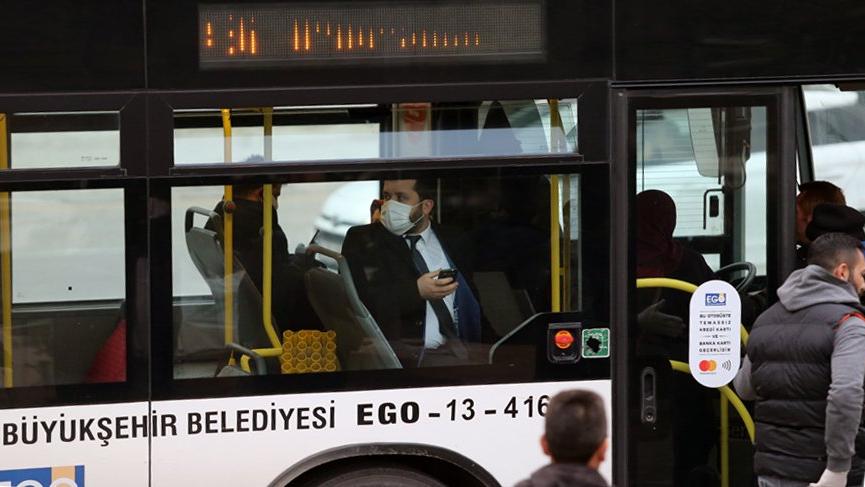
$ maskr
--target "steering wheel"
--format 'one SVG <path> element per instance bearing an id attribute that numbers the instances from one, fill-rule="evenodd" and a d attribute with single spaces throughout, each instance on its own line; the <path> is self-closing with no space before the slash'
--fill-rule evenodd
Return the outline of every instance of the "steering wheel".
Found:
<path id="1" fill-rule="evenodd" d="M 756 266 L 749 262 L 743 261 L 730 264 L 718 269 L 715 273 L 718 278 L 726 281 L 735 287 L 738 292 L 746 291 L 754 280 L 757 273 Z M 743 277 L 732 279 L 733 274 L 745 271 L 745 276 Z"/>

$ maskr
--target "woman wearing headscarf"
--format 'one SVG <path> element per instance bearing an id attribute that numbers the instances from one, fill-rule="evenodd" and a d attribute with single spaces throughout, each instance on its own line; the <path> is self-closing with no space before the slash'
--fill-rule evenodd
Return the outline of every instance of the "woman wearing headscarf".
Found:
<path id="1" fill-rule="evenodd" d="M 677 487 L 690 486 L 710 487 L 719 483 L 717 472 L 707 466 L 710 452 L 715 443 L 717 422 L 712 414 L 709 391 L 698 384 L 689 376 L 672 372 L 670 387 L 672 439 L 673 485 Z M 658 190 L 647 190 L 638 194 L 636 199 L 637 219 L 637 278 L 663 277 L 676 279 L 699 285 L 715 277 L 701 254 L 682 245 L 673 239 L 676 222 L 676 206 L 669 194 Z M 639 311 L 638 322 L 639 326 L 638 355 L 688 362 L 688 319 L 691 295 L 682 291 L 666 289 L 641 289 L 638 298 Z"/>
<path id="2" fill-rule="evenodd" d="M 676 279 L 699 285 L 714 278 L 713 272 L 700 254 L 674 241 L 673 236 L 676 225 L 676 207 L 672 198 L 665 192 L 658 190 L 646 190 L 637 195 L 637 278 L 662 277 Z M 681 291 L 647 289 L 639 295 L 639 309 L 648 312 L 640 314 L 641 344 L 656 352 L 660 352 L 675 360 L 687 361 L 688 346 L 687 331 L 690 295 Z M 675 316 L 678 320 L 666 318 L 662 315 Z"/>

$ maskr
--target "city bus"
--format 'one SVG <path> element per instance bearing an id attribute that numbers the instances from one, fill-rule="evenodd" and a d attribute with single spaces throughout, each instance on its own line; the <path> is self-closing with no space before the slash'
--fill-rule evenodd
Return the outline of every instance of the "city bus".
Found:
<path id="1" fill-rule="evenodd" d="M 85 3 L 3 4 L 0 53 L 0 485 L 33 486 L 233 484 L 283 486 L 346 485 L 511 486 L 548 462 L 539 445 L 548 400 L 559 391 L 576 388 L 594 391 L 606 401 L 611 449 L 600 473 L 615 486 L 752 485 L 753 421 L 732 389 L 698 387 L 679 345 L 688 341 L 685 327 L 657 335 L 641 316 L 645 299 L 687 302 L 695 284 L 639 272 L 638 192 L 661 190 L 675 202 L 675 242 L 700 254 L 715 278 L 733 284 L 742 302 L 742 337 L 795 264 L 795 199 L 797 183 L 827 179 L 843 189 L 849 205 L 865 211 L 861 188 L 865 104 L 858 24 L 865 14 L 858 4 L 784 6 L 733 1 L 720 4 L 529 0 L 415 1 L 288 1 L 101 0 Z M 353 228 L 374 228 L 385 183 L 423 180 L 436 229 L 450 228 L 466 246 L 449 258 L 478 303 L 484 331 L 463 362 L 436 366 L 404 358 L 405 344 L 385 323 L 415 291 L 411 285 L 374 295 L 345 244 Z M 251 188 L 259 194 L 261 266 L 241 261 L 238 205 Z M 278 287 L 277 253 L 288 255 L 301 284 L 289 294 Z M 646 350 L 645 335 L 654 333 L 660 349 Z M 402 328 L 423 326 L 400 316 Z M 297 314 L 278 314 L 287 302 Z"/>

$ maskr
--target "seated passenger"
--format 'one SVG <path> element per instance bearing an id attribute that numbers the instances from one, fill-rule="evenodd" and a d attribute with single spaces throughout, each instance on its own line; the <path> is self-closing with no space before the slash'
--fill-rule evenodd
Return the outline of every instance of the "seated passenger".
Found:
<path id="1" fill-rule="evenodd" d="M 799 193 L 796 199 L 796 223 L 797 257 L 797 268 L 804 268 L 806 264 L 808 245 L 814 239 L 807 236 L 807 228 L 813 217 L 814 210 L 819 204 L 830 203 L 837 205 L 845 205 L 846 201 L 842 190 L 832 183 L 825 181 L 813 181 L 799 185 Z"/>
<path id="2" fill-rule="evenodd" d="M 674 201 L 667 193 L 657 190 L 648 190 L 637 194 L 637 278 L 663 277 L 681 280 L 698 286 L 703 283 L 714 278 L 714 274 L 701 254 L 683 246 L 673 239 L 676 222 L 676 209 Z M 640 309 L 645 310 L 651 305 L 653 310 L 671 315 L 680 320 L 658 319 L 642 321 L 641 342 L 675 360 L 687 361 L 688 351 L 687 323 L 689 314 L 690 296 L 684 292 L 664 289 L 641 294 Z"/>
<path id="3" fill-rule="evenodd" d="M 275 183 L 272 187 L 273 194 L 272 225 L 272 313 L 278 331 L 308 329 L 320 329 L 321 325 L 307 299 L 303 277 L 304 273 L 312 263 L 312 259 L 302 255 L 289 254 L 287 237 L 279 225 L 277 211 L 278 201 L 281 191 L 281 185 Z M 233 244 L 235 255 L 258 290 L 262 293 L 263 266 L 263 186 L 256 184 L 241 184 L 233 186 Z M 220 201 L 213 211 L 224 217 L 226 202 Z M 207 221 L 206 228 L 215 230 L 213 221 Z"/>
<path id="4" fill-rule="evenodd" d="M 342 245 L 342 253 L 348 261 L 359 296 L 379 325 L 404 367 L 448 365 L 484 362 L 487 350 L 478 344 L 492 340 L 485 326 L 471 280 L 470 251 L 468 242 L 460 231 L 432 222 L 432 214 L 436 193 L 436 181 L 418 180 L 389 180 L 383 182 L 381 217 L 380 221 L 350 228 Z M 456 277 L 437 278 L 440 270 L 456 269 Z"/>
<path id="5" fill-rule="evenodd" d="M 695 486 L 708 487 L 718 485 L 718 474 L 707 464 L 717 438 L 716 423 L 712 410 L 712 395 L 689 376 L 677 373 L 671 377 L 672 394 L 676 399 L 672 404 L 672 447 L 673 483 L 674 487 Z M 676 279 L 699 285 L 714 278 L 714 274 L 701 254 L 681 245 L 673 239 L 677 216 L 675 203 L 667 193 L 657 190 L 648 190 L 637 194 L 637 278 L 663 277 Z M 639 323 L 638 354 L 688 362 L 688 322 L 691 295 L 682 291 L 666 289 L 641 289 L 638 297 Z"/>

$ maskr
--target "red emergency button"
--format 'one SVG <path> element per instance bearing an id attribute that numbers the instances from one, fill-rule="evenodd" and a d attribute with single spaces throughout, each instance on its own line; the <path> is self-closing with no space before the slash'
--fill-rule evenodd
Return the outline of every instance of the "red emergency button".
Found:
<path id="1" fill-rule="evenodd" d="M 561 330 L 555 334 L 554 340 L 556 345 L 560 349 L 567 349 L 571 347 L 574 341 L 574 338 L 571 332 L 566 330 Z"/>

